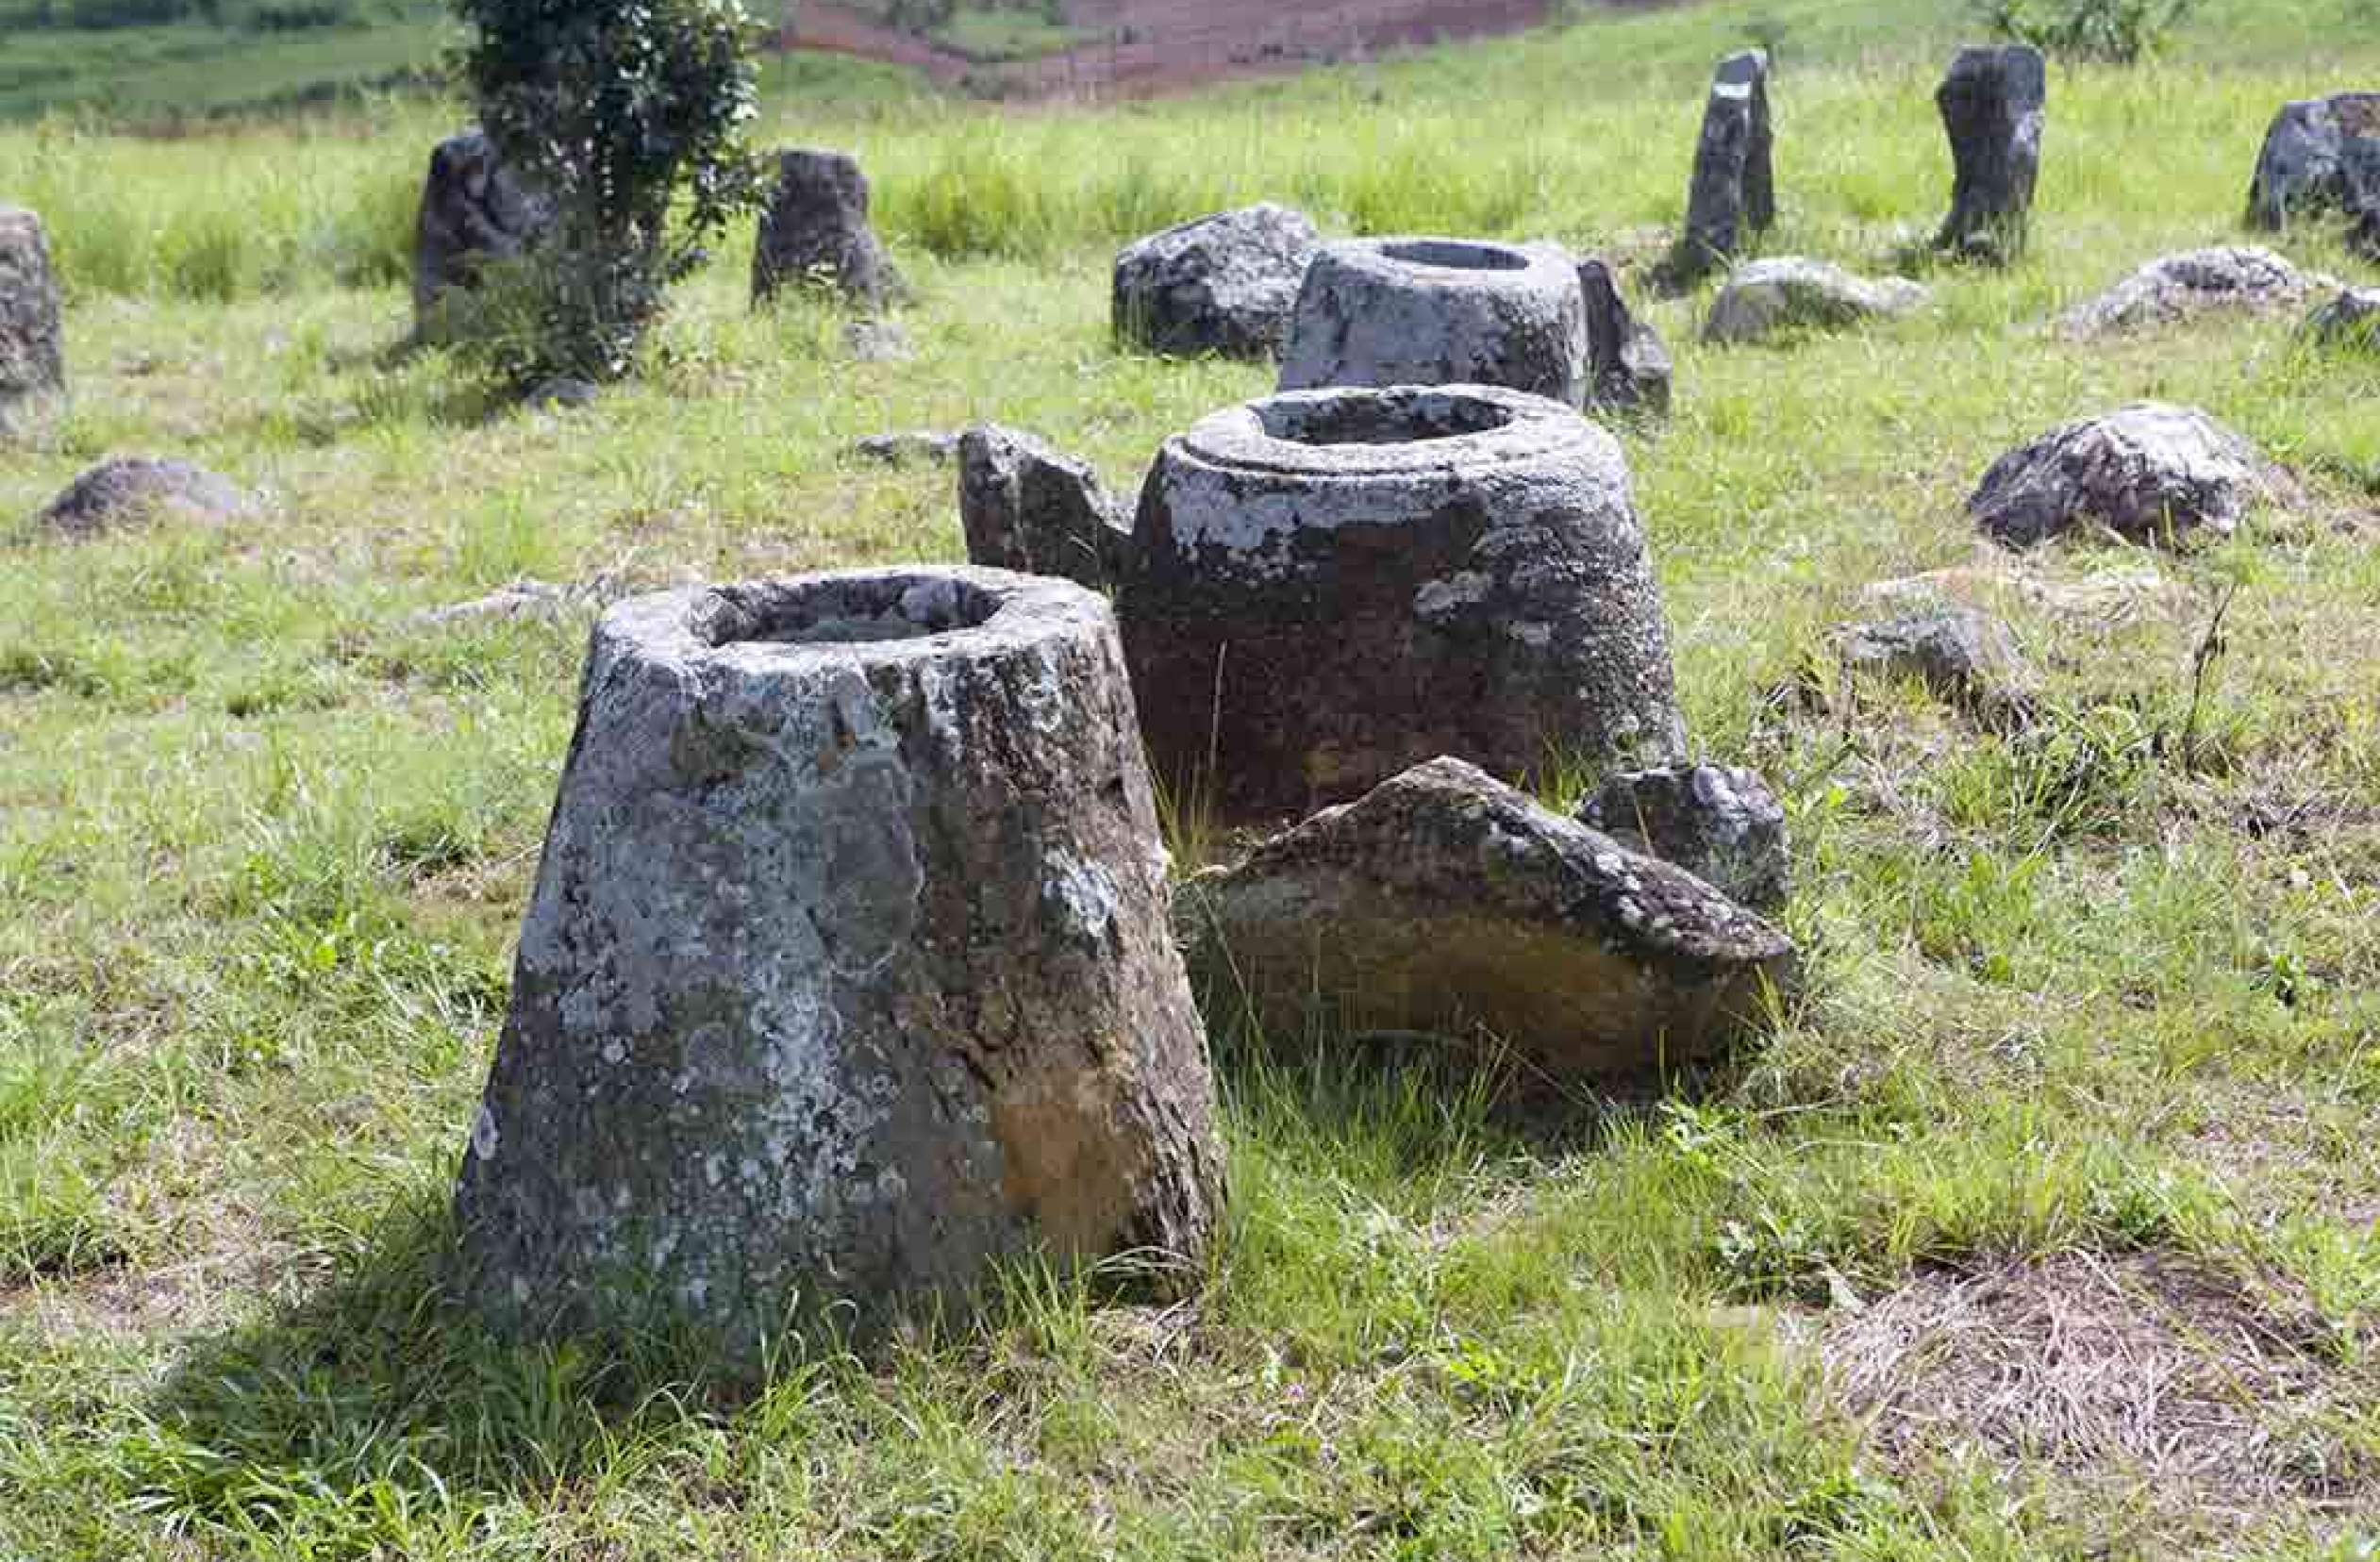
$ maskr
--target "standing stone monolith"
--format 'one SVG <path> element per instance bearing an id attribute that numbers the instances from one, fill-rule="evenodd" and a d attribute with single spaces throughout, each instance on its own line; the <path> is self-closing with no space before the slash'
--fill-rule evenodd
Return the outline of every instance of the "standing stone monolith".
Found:
<path id="1" fill-rule="evenodd" d="M 870 223 L 871 186 L 854 158 L 839 152 L 797 148 L 779 153 L 777 176 L 759 225 L 752 271 L 752 300 L 759 306 L 787 287 L 820 287 L 870 309 L 902 299 L 908 291 Z"/>
<path id="2" fill-rule="evenodd" d="M 1663 267 L 1664 277 L 1672 286 L 1687 287 L 1734 260 L 1752 236 L 1770 227 L 1774 220 L 1773 156 L 1773 136 L 1768 97 L 1769 56 L 1756 48 L 1730 55 L 1716 67 L 1692 168 L 1686 228 Z"/>
<path id="3" fill-rule="evenodd" d="M 1578 260 L 1578 272 L 1586 317 L 1589 364 L 1587 402 L 1589 408 L 1667 417 L 1671 407 L 1674 362 L 1659 334 L 1631 312 L 1606 262 L 1589 256 Z"/>
<path id="4" fill-rule="evenodd" d="M 2250 191 L 2248 218 L 2251 224 L 2276 232 L 2304 218 L 2342 212 L 2358 222 L 2357 237 L 2368 250 L 2380 249 L 2380 92 L 2365 91 L 2287 104 L 2268 129 Z"/>
<path id="5" fill-rule="evenodd" d="M 979 566 L 1061 577 L 1096 590 L 1112 585 L 1130 537 L 1124 506 L 1107 492 L 1094 469 L 1020 431 L 989 424 L 965 430 L 957 442 L 959 511 L 970 561 Z"/>
<path id="6" fill-rule="evenodd" d="M 430 341 L 443 333 L 439 317 L 441 301 L 450 292 L 476 288 L 488 264 L 522 255 L 547 236 L 554 221 L 553 208 L 484 131 L 474 128 L 442 141 L 432 153 L 417 219 L 413 281 L 417 338 Z"/>
<path id="7" fill-rule="evenodd" d="M 1950 146 L 1956 169 L 1951 208 L 1935 240 L 1936 249 L 1962 258 L 2004 265 L 2021 254 L 2027 241 L 2045 120 L 2046 73 L 2042 53 L 2028 44 L 1962 48 L 1936 94 Z"/>
<path id="8" fill-rule="evenodd" d="M 44 229 L 36 213 L 0 205 L 0 439 L 11 438 L 30 427 L 47 407 L 63 398 L 66 387 L 61 291 L 53 268 Z"/>
<path id="9" fill-rule="evenodd" d="M 988 1281 L 1013 1263 L 1110 1275 L 1165 1293 L 1194 1274 L 1218 1217 L 1223 1168 L 1203 1032 L 1169 922 L 1167 866 L 1112 616 L 1103 599 L 1069 583 L 989 571 L 916 567 L 681 590 L 621 603 L 598 621 L 577 723 L 520 946 L 509 1009 L 457 1190 L 463 1290 L 501 1336 L 615 1336 L 659 1322 L 706 1335 L 736 1370 L 758 1370 L 771 1338 L 820 1322 L 866 1341 L 900 1320 L 940 1311 L 963 1321 Z"/>

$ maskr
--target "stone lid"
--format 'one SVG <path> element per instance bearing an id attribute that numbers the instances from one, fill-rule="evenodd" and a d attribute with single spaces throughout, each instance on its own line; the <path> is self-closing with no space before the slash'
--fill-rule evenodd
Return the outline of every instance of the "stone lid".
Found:
<path id="1" fill-rule="evenodd" d="M 1378 475 L 1502 464 L 1572 450 L 1606 437 L 1562 402 L 1506 389 L 1473 384 L 1432 387 L 1339 388 L 1284 392 L 1211 414 L 1173 441 L 1178 452 L 1211 466 L 1239 471 L 1320 478 Z"/>

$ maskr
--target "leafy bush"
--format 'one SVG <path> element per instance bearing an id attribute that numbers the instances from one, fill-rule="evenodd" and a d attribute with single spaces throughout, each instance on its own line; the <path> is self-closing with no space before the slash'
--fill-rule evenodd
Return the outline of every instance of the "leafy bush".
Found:
<path id="1" fill-rule="evenodd" d="M 458 14 L 474 32 L 456 60 L 489 133 L 554 206 L 552 235 L 518 266 L 507 284 L 516 325 L 491 367 L 523 384 L 553 374 L 611 379 L 626 373 L 643 331 L 660 309 L 667 289 L 702 264 L 708 245 L 735 215 L 758 206 L 761 168 L 741 141 L 757 108 L 754 51 L 766 34 L 739 0 L 455 0 Z"/>
<path id="2" fill-rule="evenodd" d="M 2196 10 L 2202 0 L 1983 0 L 1980 8 L 1985 21 L 2001 37 L 2035 46 L 2050 56 L 2128 65 L 2163 49 L 2173 31 Z"/>

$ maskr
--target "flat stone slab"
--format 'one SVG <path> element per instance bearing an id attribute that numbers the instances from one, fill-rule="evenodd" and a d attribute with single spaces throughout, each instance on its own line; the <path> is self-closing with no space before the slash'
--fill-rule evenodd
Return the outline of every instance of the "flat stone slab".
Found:
<path id="1" fill-rule="evenodd" d="M 1120 342 L 1180 357 L 1207 355 L 1260 359 L 1280 354 L 1307 267 L 1321 238 L 1306 215 L 1284 206 L 1266 203 L 1186 223 L 1137 241 L 1119 254 L 1114 267 L 1111 302 L 1113 329 Z"/>
<path id="2" fill-rule="evenodd" d="M 2299 307 L 2320 293 L 2341 287 L 2335 278 L 2303 273 L 2279 254 L 2255 246 L 2221 246 L 2173 254 L 2155 259 L 2108 291 L 2068 311 L 2057 321 L 2060 332 L 2077 340 L 2178 323 L 2206 312 L 2269 313 Z"/>
<path id="3" fill-rule="evenodd" d="M 219 474 L 180 459 L 125 457 L 109 458 L 84 472 L 34 518 L 39 528 L 80 540 L 143 523 L 173 520 L 215 523 L 253 514 L 258 507 L 257 496 Z"/>
<path id="4" fill-rule="evenodd" d="M 1328 810 L 1261 844 L 1241 865 L 1199 875 L 1183 888 L 1177 911 L 1215 1015 L 1245 1016 L 1270 1034 L 1302 1036 L 1311 1024 L 1448 1036 L 1490 1061 L 1506 1045 L 1555 1080 L 1657 1075 L 1715 1055 L 1763 1025 L 1773 998 L 1796 988 L 1797 952 L 1784 933 L 1685 870 L 1639 853 L 1456 760 L 1441 757 L 1401 773 L 1353 804 Z"/>
<path id="5" fill-rule="evenodd" d="M 1703 332 L 1706 341 L 1726 344 L 1749 343 L 1794 333 L 1842 330 L 1872 321 L 1905 316 L 1923 307 L 1931 299 L 1930 290 L 1906 278 L 1866 279 L 1827 262 L 1798 257 L 1779 257 L 1751 262 L 1735 270 L 1712 303 Z"/>
<path id="6" fill-rule="evenodd" d="M 2228 536 L 2258 502 L 2297 499 L 2297 485 L 2243 438 L 2195 408 L 2144 401 L 2069 424 L 2003 457 L 1986 474 L 1966 505 L 1970 517 L 1992 540 L 2013 547 L 2036 545 L 2080 527 L 2103 526 L 2137 542 L 2173 542 L 2194 535 Z"/>

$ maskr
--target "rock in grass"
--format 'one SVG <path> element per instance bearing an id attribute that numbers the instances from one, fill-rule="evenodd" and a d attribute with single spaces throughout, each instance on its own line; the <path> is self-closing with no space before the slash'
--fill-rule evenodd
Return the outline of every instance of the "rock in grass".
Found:
<path id="1" fill-rule="evenodd" d="M 0 205 L 0 439 L 10 438 L 30 427 L 48 407 L 63 397 L 66 387 L 62 296 L 51 261 L 44 227 L 34 212 Z"/>
<path id="2" fill-rule="evenodd" d="M 1937 699 L 1994 725 L 2022 717 L 2034 700 L 2039 682 L 2004 621 L 1975 609 L 1945 604 L 1887 620 L 1852 624 L 1838 632 L 1834 642 L 1844 670 L 1855 674 L 1919 682 Z"/>
<path id="3" fill-rule="evenodd" d="M 961 439 L 960 433 L 932 430 L 911 430 L 871 435 L 858 440 L 850 448 L 850 454 L 859 458 L 896 467 L 917 464 L 945 464 L 957 458 Z"/>
<path id="4" fill-rule="evenodd" d="M 1262 844 L 1240 865 L 1202 874 L 1184 887 L 1179 908 L 1211 1018 L 1246 1018 L 1275 1036 L 1303 1036 L 1312 1023 L 1497 1040 L 1556 1080 L 1658 1073 L 1713 1056 L 1763 1022 L 1772 992 L 1794 987 L 1797 954 L 1785 934 L 1685 870 L 1634 851 L 1458 760 L 1440 757 L 1398 774 L 1354 803 L 1323 812 Z"/>
<path id="5" fill-rule="evenodd" d="M 1784 809 L 1759 775 L 1741 768 L 1704 764 L 1623 772 L 1607 776 L 1578 806 L 1578 820 L 1627 847 L 1687 870 L 1744 906 L 1767 915 L 1783 907 L 1789 895 L 1789 863 Z"/>
<path id="6" fill-rule="evenodd" d="M 1186 223 L 1135 242 L 1119 254 L 1113 269 L 1112 327 L 1118 341 L 1179 357 L 1206 355 L 1253 358 L 1276 357 L 1282 349 L 1306 270 L 1320 241 L 1312 223 L 1297 210 L 1268 203 Z"/>
<path id="7" fill-rule="evenodd" d="M 2306 218 L 2339 212 L 2358 220 L 2367 240 L 2380 233 L 2380 92 L 2350 92 L 2326 98 L 2291 102 L 2281 109 L 2268 129 L 2250 191 L 2248 219 L 2253 225 L 2277 231 Z"/>
<path id="8" fill-rule="evenodd" d="M 70 538 L 83 539 L 160 519 L 218 523 L 254 512 L 257 497 L 218 474 L 179 459 L 122 457 L 108 459 L 83 473 L 35 517 L 37 526 Z"/>
<path id="9" fill-rule="evenodd" d="M 1671 286 L 1688 286 L 1732 261 L 1753 235 L 1769 227 L 1774 220 L 1773 157 L 1773 136 L 1767 90 L 1770 59 L 1763 50 L 1746 50 L 1726 57 L 1717 67 L 1707 99 L 1693 164 L 1686 228 L 1661 270 Z"/>
<path id="10" fill-rule="evenodd" d="M 732 1370 L 757 1371 L 770 1337 L 821 1322 L 870 1339 L 899 1319 L 940 1309 L 961 1324 L 1002 1266 L 1047 1263 L 1063 1274 L 1113 1265 L 1162 1291 L 1194 1274 L 1218 1214 L 1223 1166 L 1203 1034 L 1167 915 L 1166 864 L 1112 618 L 1104 601 L 1068 583 L 976 570 L 920 568 L 813 576 L 639 597 L 606 613 L 593 634 L 577 722 L 520 945 L 508 1012 L 456 1197 L 466 1294 L 508 1337 L 617 1336 L 678 1321 L 714 1338 Z"/>
<path id="11" fill-rule="evenodd" d="M 1935 240 L 1935 248 L 1961 258 L 2004 264 L 2022 252 L 2027 239 L 2045 121 L 2046 75 L 2043 55 L 2029 44 L 1961 49 L 1936 95 L 1954 159 L 1955 178 L 1951 208 Z"/>
<path id="12" fill-rule="evenodd" d="M 1670 411 L 1674 370 L 1672 356 L 1656 331 L 1631 313 L 1608 264 L 1589 256 L 1577 261 L 1586 318 L 1589 365 L 1587 397 L 1589 408 L 1625 413 L 1639 412 L 1664 419 Z"/>
<path id="13" fill-rule="evenodd" d="M 475 127 L 441 142 L 432 154 L 417 217 L 413 279 L 417 336 L 427 341 L 442 333 L 440 302 L 449 291 L 476 288 L 488 264 L 520 256 L 542 239 L 555 222 L 551 206 L 501 155 L 492 140 Z"/>
<path id="14" fill-rule="evenodd" d="M 907 331 L 898 321 L 884 319 L 864 319 L 846 323 L 843 328 L 845 348 L 857 361 L 867 363 L 891 363 L 907 361 L 915 357 L 915 348 Z"/>
<path id="15" fill-rule="evenodd" d="M 874 308 L 906 297 L 908 291 L 870 224 L 871 189 L 856 159 L 840 152 L 798 148 L 778 154 L 776 178 L 760 223 L 753 264 L 751 293 L 757 307 L 789 287 L 821 287 L 861 307 Z"/>
<path id="16" fill-rule="evenodd" d="M 2380 289 L 2348 289 L 2317 310 L 2305 324 L 2306 334 L 2320 344 L 2336 347 L 2356 348 L 2380 353 Z"/>
<path id="17" fill-rule="evenodd" d="M 2229 535 L 2256 503 L 2295 498 L 2295 484 L 2242 437 L 2197 409 L 2145 401 L 2068 424 L 2001 457 L 1987 472 L 1967 505 L 1969 515 L 1987 535 L 2005 545 L 2032 546 L 2084 526 L 2104 526 L 2135 542 L 2165 543 L 2198 534 Z"/>
<path id="18" fill-rule="evenodd" d="M 1704 329 L 1705 341 L 1716 343 L 1747 343 L 1791 332 L 1840 330 L 1871 320 L 1905 316 L 1926 305 L 1932 295 L 1924 286 L 1903 278 L 1867 279 L 1822 261 L 1798 257 L 1782 257 L 1754 261 L 1736 270 L 1714 300 Z"/>
<path id="19" fill-rule="evenodd" d="M 1116 580 L 1130 536 L 1122 504 L 1109 495 L 1090 464 L 1061 454 L 1028 433 L 988 424 L 967 430 L 958 440 L 960 516 L 970 560 L 979 566 L 1066 578 L 1097 590 Z"/>
<path id="20" fill-rule="evenodd" d="M 2319 292 L 2340 286 L 2334 278 L 2305 274 L 2272 250 L 2251 246 L 2220 246 L 2174 254 L 2155 259 L 2103 295 L 2076 307 L 2059 319 L 2059 329 L 2070 338 L 2085 339 L 2144 327 L 2177 323 L 2211 310 L 2262 313 L 2298 307 Z"/>

